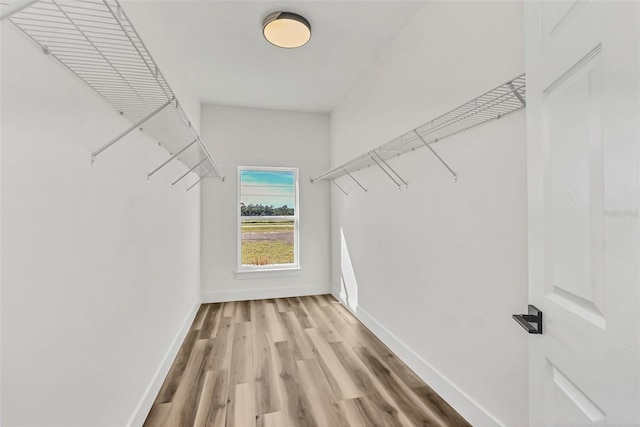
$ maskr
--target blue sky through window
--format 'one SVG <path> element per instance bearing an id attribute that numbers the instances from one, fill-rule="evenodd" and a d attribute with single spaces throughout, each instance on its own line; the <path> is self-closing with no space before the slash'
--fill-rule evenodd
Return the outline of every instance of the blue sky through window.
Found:
<path id="1" fill-rule="evenodd" d="M 293 171 L 246 170 L 240 170 L 241 203 L 267 206 L 280 207 L 286 205 L 291 208 L 295 206 L 295 177 Z"/>

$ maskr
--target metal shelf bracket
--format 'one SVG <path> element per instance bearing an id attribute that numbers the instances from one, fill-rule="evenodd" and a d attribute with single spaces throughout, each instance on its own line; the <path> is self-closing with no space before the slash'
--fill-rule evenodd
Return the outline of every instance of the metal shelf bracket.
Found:
<path id="1" fill-rule="evenodd" d="M 375 150 L 372 153 L 372 158 L 374 161 L 397 186 L 400 191 L 403 187 L 391 176 L 386 169 L 382 167 L 381 163 L 399 179 L 407 190 L 408 188 L 408 183 L 392 168 L 388 164 Z M 377 161 L 375 157 L 379 158 Z"/>
<path id="2" fill-rule="evenodd" d="M 449 166 L 436 152 L 424 139 L 417 131 L 418 130 L 413 130 L 416 135 L 422 142 L 433 154 L 448 170 L 448 171 L 452 174 L 454 183 L 457 182 L 457 175 Z M 437 139 L 435 139 L 434 142 L 437 142 Z"/>
<path id="3" fill-rule="evenodd" d="M 512 91 L 513 93 L 519 100 L 522 104 L 523 107 L 526 107 L 526 102 L 522 95 L 519 92 L 515 87 L 512 82 L 507 83 L 507 84 Z"/>
<path id="4" fill-rule="evenodd" d="M 354 178 L 352 174 L 345 170 L 346 174 L 362 189 L 365 193 L 368 192 L 366 188 L 357 180 Z"/>
<path id="5" fill-rule="evenodd" d="M 111 140 L 103 146 L 97 150 L 92 153 L 91 158 L 91 162 L 95 167 L 95 160 L 98 155 L 110 147 L 132 131 L 137 128 L 138 128 L 147 121 L 159 113 L 170 104 L 174 101 L 173 97 L 166 102 L 146 116 L 131 126 L 126 130 Z"/>
<path id="6" fill-rule="evenodd" d="M 347 192 L 338 184 L 334 181 L 330 181 L 343 193 L 344 193 L 344 195 L 348 197 L 348 192 Z"/>

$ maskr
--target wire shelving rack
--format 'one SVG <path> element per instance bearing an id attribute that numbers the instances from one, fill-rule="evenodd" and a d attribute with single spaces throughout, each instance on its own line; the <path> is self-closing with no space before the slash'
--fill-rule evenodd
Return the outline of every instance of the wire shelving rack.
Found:
<path id="1" fill-rule="evenodd" d="M 1 19 L 7 18 L 24 33 L 42 48 L 45 54 L 51 55 L 115 107 L 120 113 L 132 122 L 132 126 L 93 152 L 91 160 L 93 164 L 101 153 L 136 129 L 140 129 L 152 137 L 169 152 L 170 158 L 148 174 L 149 178 L 174 159 L 181 161 L 190 171 L 173 182 L 173 185 L 193 172 L 199 178 L 187 188 L 192 188 L 205 177 L 216 177 L 223 181 L 224 177 L 157 65 L 118 1 L 113 0 L 30 0 L 19 2 L 9 2 L 2 0 L 0 4 Z"/>
<path id="2" fill-rule="evenodd" d="M 313 184 L 322 180 L 334 182 L 338 188 L 346 194 L 345 190 L 334 180 L 346 176 L 353 180 L 363 191 L 367 191 L 364 186 L 352 175 L 357 171 L 372 166 L 377 166 L 389 177 L 399 189 L 408 187 L 407 182 L 388 164 L 389 160 L 422 147 L 427 147 L 449 172 L 456 183 L 457 175 L 451 167 L 437 153 L 432 145 L 439 141 L 491 120 L 497 119 L 522 108 L 526 108 L 526 80 L 523 74 L 418 127 L 411 130 L 392 140 L 326 172 L 312 179 Z"/>

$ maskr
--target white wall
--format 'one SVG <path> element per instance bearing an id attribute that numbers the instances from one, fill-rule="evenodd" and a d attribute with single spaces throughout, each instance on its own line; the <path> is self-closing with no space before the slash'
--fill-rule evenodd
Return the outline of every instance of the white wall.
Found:
<path id="1" fill-rule="evenodd" d="M 244 300 L 249 299 L 328 293 L 330 280 L 330 231 L 329 188 L 326 183 L 310 184 L 310 178 L 329 167 L 329 116 L 325 114 L 301 113 L 258 109 L 202 105 L 202 136 L 220 164 L 226 177 L 225 183 L 210 181 L 204 183 L 202 190 L 202 289 L 204 301 Z M 238 244 L 237 240 L 238 166 L 299 167 L 300 272 L 292 276 L 278 277 L 268 273 L 252 278 L 236 278 Z"/>
<path id="2" fill-rule="evenodd" d="M 521 111 L 437 143 L 434 147 L 459 175 L 459 182 L 454 184 L 449 173 L 425 148 L 396 159 L 390 163 L 409 183 L 408 191 L 399 192 L 392 182 L 376 167 L 356 173 L 369 192 L 364 194 L 348 177 L 338 180 L 349 192 L 348 199 L 337 189 L 332 190 L 332 292 L 339 297 L 341 269 L 347 282 L 358 281 L 358 316 L 474 425 L 524 425 L 528 420 L 527 335 L 511 318 L 512 313 L 526 312 L 527 298 L 525 114 Z M 520 2 L 427 2 L 374 65 L 352 89 L 332 115 L 331 128 L 332 165 L 338 165 L 421 124 L 524 72 L 522 6 Z M 350 258 L 341 254 L 341 231 L 353 266 L 343 265 Z"/>
<path id="3" fill-rule="evenodd" d="M 120 426 L 141 423 L 171 360 L 175 341 L 200 299 L 199 278 L 200 195 L 198 189 L 187 194 L 183 185 L 171 188 L 170 181 L 186 169 L 178 164 L 172 164 L 147 183 L 145 174 L 168 157 L 168 153 L 137 131 L 100 155 L 96 167 L 90 165 L 90 153 L 130 125 L 110 105 L 8 24 L 2 24 L 2 130 L 2 213 L 2 425 Z"/>

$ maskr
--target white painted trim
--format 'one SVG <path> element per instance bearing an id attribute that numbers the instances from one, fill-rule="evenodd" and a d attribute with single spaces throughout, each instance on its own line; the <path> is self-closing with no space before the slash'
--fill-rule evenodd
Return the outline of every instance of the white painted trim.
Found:
<path id="1" fill-rule="evenodd" d="M 286 277 L 297 276 L 301 275 L 301 267 L 294 267 L 292 268 L 283 268 L 263 269 L 247 270 L 235 271 L 235 278 L 240 280 L 247 279 L 260 279 L 276 277 Z"/>
<path id="2" fill-rule="evenodd" d="M 388 347 L 426 383 L 469 422 L 475 426 L 496 426 L 502 427 L 506 426 L 496 418 L 483 407 L 409 347 L 364 310 L 358 306 L 355 315 L 366 327 Z M 342 305 L 349 309 L 342 301 Z"/>
<path id="3" fill-rule="evenodd" d="M 328 285 L 312 285 L 310 286 L 297 286 L 274 288 L 269 287 L 249 289 L 244 289 L 225 291 L 213 291 L 203 292 L 202 299 L 203 303 L 209 303 L 233 301 L 239 301 L 263 299 L 316 295 L 329 294 L 330 290 Z"/>
<path id="4" fill-rule="evenodd" d="M 201 305 L 201 301 L 199 297 L 195 302 L 192 309 L 186 317 L 181 327 L 157 370 L 154 375 L 142 398 L 126 426 L 132 427 L 143 426 L 145 420 L 157 396 L 164 381 L 190 328 Z"/>

